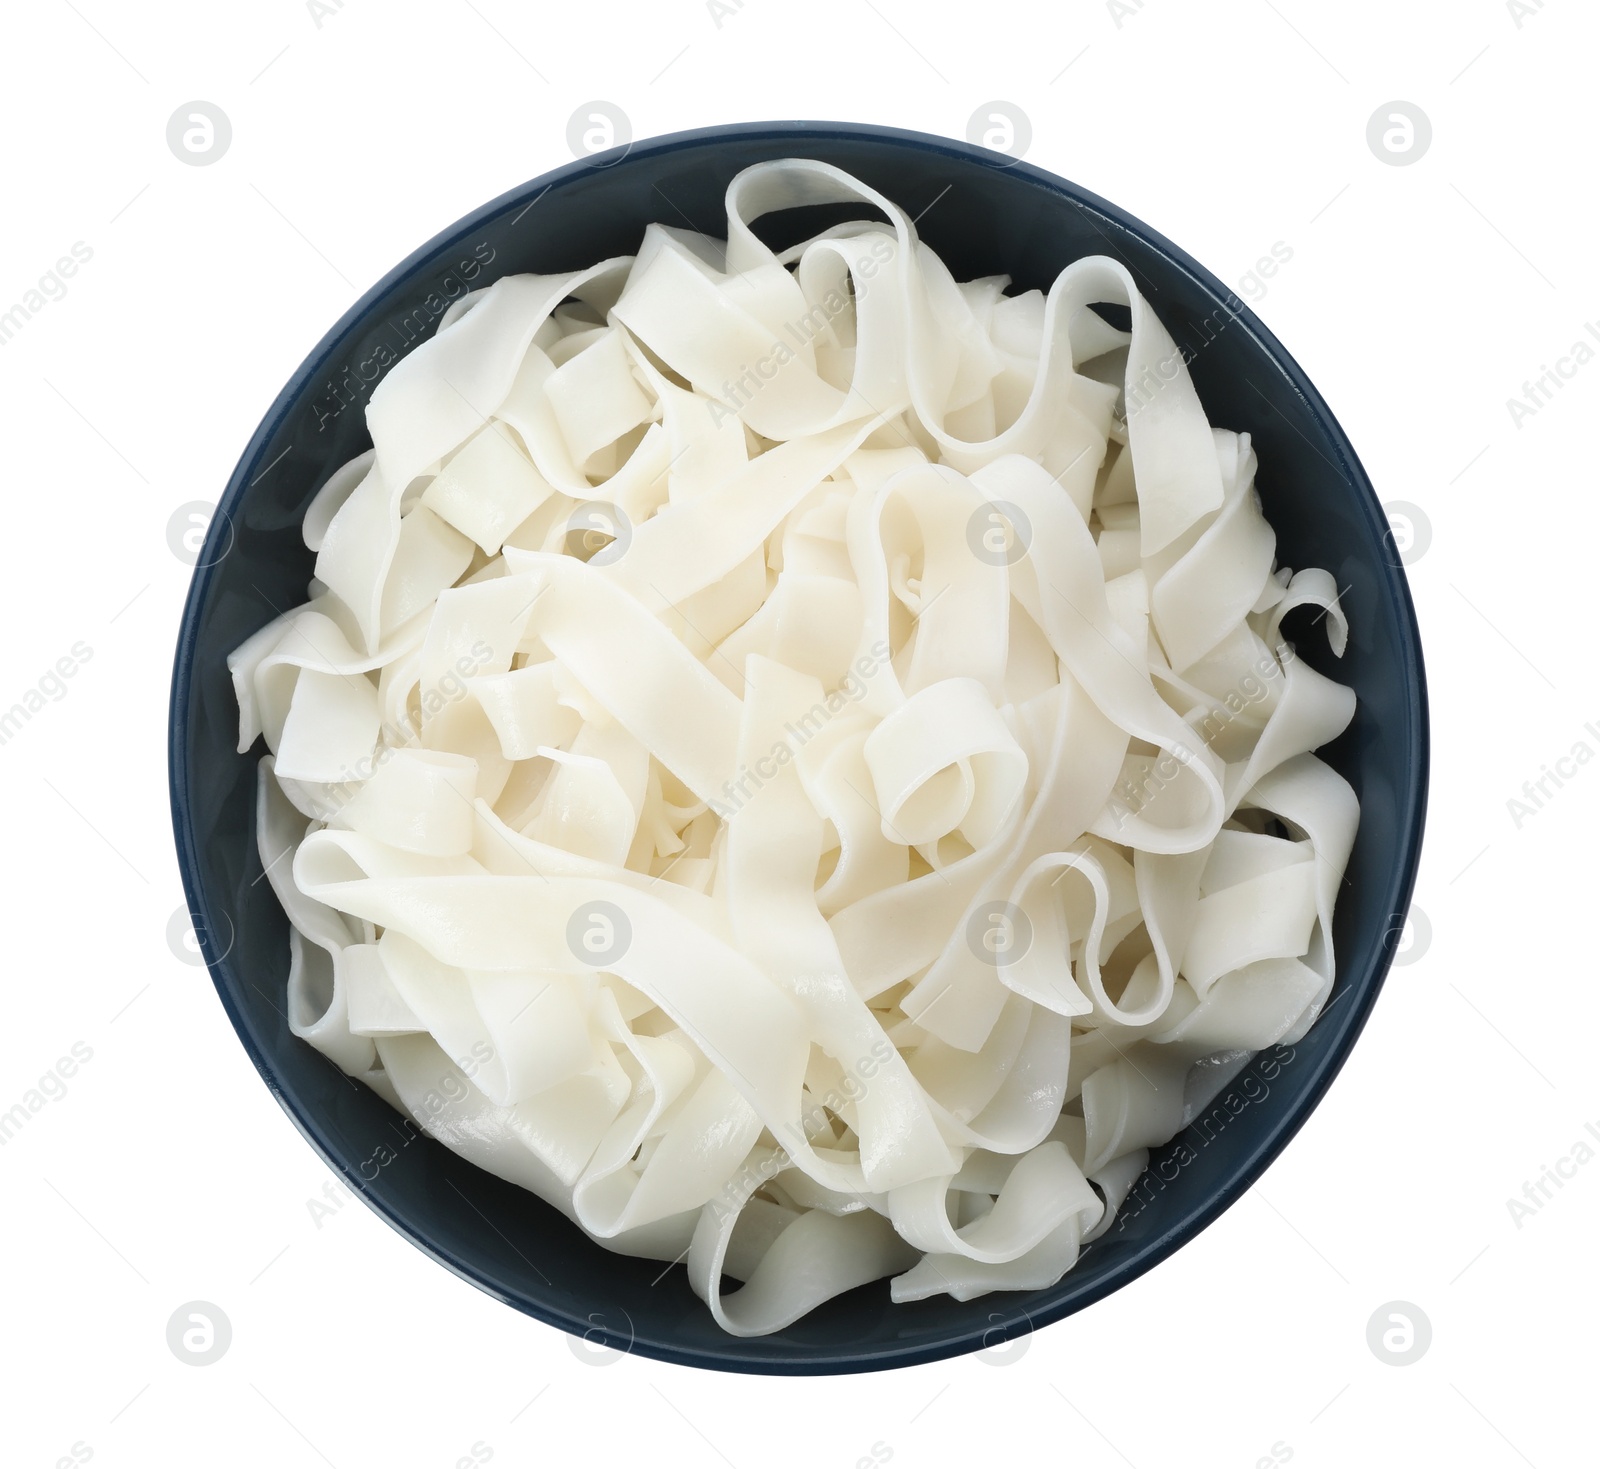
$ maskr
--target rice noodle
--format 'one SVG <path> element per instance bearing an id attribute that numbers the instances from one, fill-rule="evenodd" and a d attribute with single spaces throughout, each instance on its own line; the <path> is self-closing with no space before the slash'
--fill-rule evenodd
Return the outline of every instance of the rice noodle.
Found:
<path id="1" fill-rule="evenodd" d="M 509 276 L 471 295 L 377 387 L 367 414 L 375 449 L 334 473 L 305 518 L 317 570 L 309 601 L 263 628 L 232 656 L 244 751 L 264 737 L 257 827 L 264 868 L 293 925 L 288 1013 L 294 1031 L 467 1159 L 540 1195 L 612 1251 L 687 1264 L 693 1286 L 729 1333 L 774 1333 L 835 1294 L 889 1275 L 895 1300 L 1047 1287 L 1106 1229 L 1149 1153 L 1178 1132 L 1194 1064 L 1298 1038 L 1334 985 L 1331 913 L 1358 819 L 1351 788 L 1312 753 L 1350 723 L 1355 696 L 1298 660 L 1280 633 L 1286 612 L 1316 606 L 1338 655 L 1350 632 L 1326 571 L 1277 568 L 1248 436 L 1210 426 L 1174 341 L 1118 262 L 1077 260 L 1043 296 L 998 277 L 958 284 L 897 205 L 829 165 L 796 158 L 749 167 L 729 185 L 725 240 L 652 224 L 635 255 L 559 276 Z M 772 210 L 843 201 L 862 215 L 777 256 L 750 227 Z M 1126 307 L 1128 332 L 1092 308 Z"/>

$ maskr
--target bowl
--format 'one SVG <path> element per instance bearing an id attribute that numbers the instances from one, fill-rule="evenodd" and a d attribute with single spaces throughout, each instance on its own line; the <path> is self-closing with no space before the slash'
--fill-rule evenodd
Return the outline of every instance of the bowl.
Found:
<path id="1" fill-rule="evenodd" d="M 376 1212 L 431 1257 L 501 1301 L 601 1348 L 727 1371 L 803 1374 L 879 1370 L 995 1347 L 1095 1303 L 1178 1250 L 1245 1193 L 1309 1116 L 1349 1053 L 1376 999 L 1405 920 L 1421 844 L 1428 769 L 1426 698 L 1419 636 L 1398 550 L 1370 481 L 1326 404 L 1282 346 L 1220 281 L 1160 235 L 1105 201 L 1036 167 L 966 144 L 897 129 L 825 122 L 778 122 L 700 129 L 641 142 L 556 169 L 490 202 L 425 244 L 364 295 L 315 347 L 266 413 L 222 495 L 194 574 L 178 638 L 171 703 L 170 780 L 177 851 L 193 923 L 222 1004 L 263 1080 L 314 1149 Z M 744 1340 L 723 1334 L 690 1289 L 684 1269 L 610 1254 L 536 1197 L 478 1169 L 423 1134 L 398 1145 L 395 1112 L 290 1033 L 282 1004 L 288 965 L 287 921 L 261 872 L 252 825 L 258 749 L 237 754 L 237 712 L 224 660 L 237 643 L 304 597 L 313 562 L 298 529 L 309 500 L 331 470 L 370 446 L 363 409 L 386 364 L 434 329 L 448 299 L 509 273 L 566 271 L 633 250 L 652 220 L 724 233 L 724 187 L 746 165 L 781 156 L 811 156 L 842 167 L 902 205 L 959 279 L 1006 272 L 1018 288 L 1045 287 L 1070 260 L 1105 253 L 1127 265 L 1175 339 L 1196 351 L 1189 370 L 1212 422 L 1252 434 L 1260 456 L 1259 488 L 1286 564 L 1324 566 L 1337 578 L 1352 631 L 1346 656 L 1337 662 L 1310 637 L 1302 657 L 1357 691 L 1354 724 L 1321 754 L 1358 792 L 1362 817 L 1335 915 L 1338 982 L 1323 1016 L 1299 1043 L 1258 1054 L 1152 1162 L 1115 1225 L 1057 1285 L 1043 1291 L 892 1305 L 886 1281 L 838 1297 L 778 1334 Z M 770 216 L 762 230 L 786 246 L 828 221 L 815 209 Z"/>

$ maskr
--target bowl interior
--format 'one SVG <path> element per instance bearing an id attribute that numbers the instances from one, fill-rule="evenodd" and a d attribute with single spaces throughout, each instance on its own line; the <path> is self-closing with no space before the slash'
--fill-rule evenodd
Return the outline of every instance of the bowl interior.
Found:
<path id="1" fill-rule="evenodd" d="M 1041 171 L 959 143 L 887 129 L 816 123 L 719 128 L 659 139 L 550 173 L 493 202 L 431 241 L 371 290 L 318 345 L 264 419 L 226 489 L 196 572 L 180 635 L 173 687 L 171 765 L 175 827 L 188 900 L 222 1000 L 255 1064 L 299 1128 L 354 1190 L 425 1251 L 499 1299 L 589 1340 L 678 1362 L 736 1370 L 817 1373 L 903 1365 L 997 1343 L 1086 1306 L 1160 1261 L 1236 1200 L 1300 1125 L 1344 1059 L 1376 996 L 1408 904 L 1421 837 L 1427 761 L 1425 693 L 1414 615 L 1386 522 L 1360 464 L 1317 393 L 1245 306 L 1181 251 L 1110 205 Z M 1018 288 L 1046 288 L 1064 265 L 1085 254 L 1108 253 L 1127 265 L 1179 344 L 1193 349 L 1190 370 L 1212 422 L 1252 434 L 1260 456 L 1259 487 L 1285 564 L 1325 566 L 1338 580 L 1352 632 L 1346 657 L 1334 661 L 1320 636 L 1302 636 L 1302 655 L 1358 692 L 1353 727 L 1323 753 L 1361 797 L 1361 823 L 1335 918 L 1339 981 L 1328 1011 L 1301 1043 L 1259 1055 L 1178 1138 L 1157 1154 L 1116 1225 L 1055 1288 L 894 1306 L 882 1281 L 831 1302 L 778 1335 L 744 1341 L 725 1336 L 689 1289 L 683 1268 L 611 1255 L 534 1197 L 481 1171 L 401 1122 L 389 1106 L 290 1034 L 284 1012 L 287 923 L 259 869 L 252 822 L 257 750 L 236 753 L 237 715 L 224 659 L 250 633 L 303 598 L 313 562 L 298 533 L 308 500 L 333 468 L 369 446 L 363 408 L 385 367 L 431 333 L 449 300 L 509 272 L 559 272 L 632 251 L 651 220 L 724 234 L 723 190 L 737 170 L 762 159 L 802 154 L 837 164 L 900 203 L 959 278 L 1008 273 Z M 772 216 L 761 228 L 777 244 L 799 240 L 818 225 L 817 211 Z"/>

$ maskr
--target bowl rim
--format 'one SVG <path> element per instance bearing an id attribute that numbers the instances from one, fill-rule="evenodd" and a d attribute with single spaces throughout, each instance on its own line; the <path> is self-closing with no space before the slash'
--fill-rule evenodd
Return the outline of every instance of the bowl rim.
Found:
<path id="1" fill-rule="evenodd" d="M 632 156 L 647 158 L 729 142 L 784 141 L 800 157 L 811 140 L 860 142 L 944 156 L 953 163 L 998 169 L 1072 203 L 1101 229 L 1135 237 L 1207 293 L 1228 303 L 1234 321 L 1301 399 L 1323 433 L 1369 532 L 1380 545 L 1393 534 L 1370 479 L 1329 406 L 1282 344 L 1220 279 L 1160 233 L 1105 199 L 1040 167 L 958 140 L 901 128 L 841 121 L 777 120 L 716 125 L 653 136 L 557 167 L 495 197 L 438 232 L 388 271 L 342 314 L 291 375 L 247 443 L 218 502 L 186 596 L 176 643 L 169 707 L 168 768 L 176 853 L 189 913 L 210 919 L 191 804 L 187 742 L 199 629 L 237 508 L 254 482 L 272 466 L 261 463 L 279 428 L 385 295 L 508 211 Z M 576 1318 L 532 1296 L 511 1290 L 434 1238 L 425 1226 L 360 1185 L 352 1191 L 412 1245 L 470 1284 L 538 1321 L 601 1345 L 682 1366 L 783 1376 L 886 1370 L 941 1360 L 1008 1340 L 1081 1311 L 1151 1270 L 1214 1222 L 1247 1192 L 1314 1112 L 1353 1048 L 1383 986 L 1411 900 L 1420 858 L 1429 784 L 1430 742 L 1427 690 L 1418 622 L 1402 566 L 1392 557 L 1383 559 L 1381 583 L 1397 628 L 1408 734 L 1399 787 L 1407 796 L 1396 823 L 1402 841 L 1388 874 L 1389 929 L 1365 974 L 1339 976 L 1354 1003 L 1325 1009 L 1317 1024 L 1333 1023 L 1329 1046 L 1302 1094 L 1233 1165 L 1226 1186 L 1206 1194 L 1111 1270 L 1074 1287 L 1072 1271 L 1056 1284 L 1049 1305 L 1026 1309 L 1046 1292 L 1003 1292 L 992 1295 L 999 1324 L 865 1350 L 843 1347 L 805 1358 L 764 1356 L 760 1338 L 730 1338 L 717 1350 L 619 1333 Z M 226 953 L 207 957 L 208 971 L 233 1029 L 271 1094 L 314 1150 L 338 1176 L 347 1176 L 339 1150 L 318 1116 L 285 1088 L 233 995 Z"/>

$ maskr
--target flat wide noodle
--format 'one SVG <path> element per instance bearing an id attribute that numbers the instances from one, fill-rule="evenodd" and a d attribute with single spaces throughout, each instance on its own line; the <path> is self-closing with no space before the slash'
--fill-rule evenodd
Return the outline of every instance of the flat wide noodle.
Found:
<path id="1" fill-rule="evenodd" d="M 1151 1153 L 1183 1127 L 1190 1073 L 1305 1034 L 1335 985 L 1332 913 L 1359 816 L 1351 788 L 1312 753 L 1350 723 L 1355 699 L 1281 640 L 1286 616 L 1314 605 L 1336 656 L 1351 632 L 1328 572 L 1278 566 L 1248 436 L 1211 427 L 1172 338 L 1123 265 L 1101 256 L 1073 262 L 1042 296 L 999 277 L 959 284 L 895 203 L 826 163 L 792 158 L 749 167 L 728 186 L 726 239 L 651 224 L 636 254 L 560 276 L 508 276 L 458 302 L 375 390 L 367 416 L 375 447 L 331 474 L 304 517 L 318 572 L 307 602 L 267 624 L 231 656 L 243 751 L 263 740 L 257 827 L 262 865 L 293 926 L 285 1011 L 293 1031 L 462 1156 L 540 1196 L 609 1250 L 674 1262 L 728 1333 L 775 1333 L 837 1294 L 892 1275 L 895 1301 L 1048 1287 L 1109 1227 Z M 775 254 L 751 227 L 763 215 L 808 204 L 858 205 L 860 217 Z"/>

